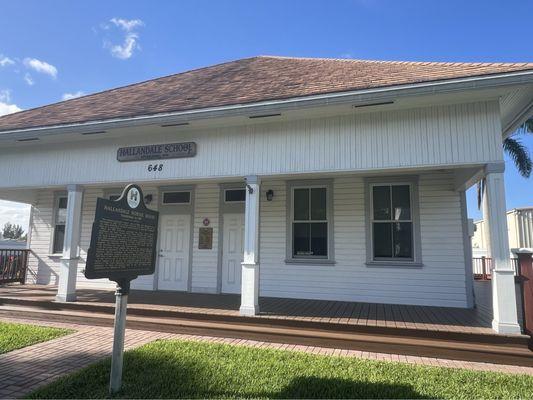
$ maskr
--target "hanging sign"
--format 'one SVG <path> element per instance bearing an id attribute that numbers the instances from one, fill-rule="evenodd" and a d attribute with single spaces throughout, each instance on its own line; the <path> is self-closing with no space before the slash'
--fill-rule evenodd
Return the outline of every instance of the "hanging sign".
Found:
<path id="1" fill-rule="evenodd" d="M 182 143 L 155 144 L 139 146 L 125 147 L 119 148 L 117 151 L 117 160 L 121 162 L 130 161 L 165 159 L 193 157 L 196 155 L 196 142 L 184 142 Z"/>

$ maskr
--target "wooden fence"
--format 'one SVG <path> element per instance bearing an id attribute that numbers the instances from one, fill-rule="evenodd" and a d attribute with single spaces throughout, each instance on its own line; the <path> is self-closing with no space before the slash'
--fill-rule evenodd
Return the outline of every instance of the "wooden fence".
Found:
<path id="1" fill-rule="evenodd" d="M 24 284 L 25 282 L 29 250 L 25 249 L 0 249 L 0 284 L 18 282 Z"/>
<path id="2" fill-rule="evenodd" d="M 480 257 L 478 258 L 473 258 L 473 269 L 474 279 L 481 280 L 491 280 L 491 272 L 493 268 L 492 259 L 487 257 Z M 510 261 L 516 277 L 518 276 L 519 266 L 518 268 L 519 263 L 518 258 L 511 258 Z"/>

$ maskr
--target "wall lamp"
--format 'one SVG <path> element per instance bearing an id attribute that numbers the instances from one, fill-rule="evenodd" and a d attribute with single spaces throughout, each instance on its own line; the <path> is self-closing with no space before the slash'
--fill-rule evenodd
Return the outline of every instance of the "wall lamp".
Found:
<path id="1" fill-rule="evenodd" d="M 266 197 L 267 201 L 272 201 L 274 196 L 274 191 L 271 189 L 269 189 L 266 193 Z"/>
<path id="2" fill-rule="evenodd" d="M 144 202 L 145 204 L 149 204 L 151 203 L 153 199 L 153 195 L 152 194 L 148 194 L 144 196 Z"/>

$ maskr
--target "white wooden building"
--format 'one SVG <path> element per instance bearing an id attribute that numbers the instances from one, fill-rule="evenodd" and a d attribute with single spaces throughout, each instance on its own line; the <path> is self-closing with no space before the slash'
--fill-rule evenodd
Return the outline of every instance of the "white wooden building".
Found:
<path id="1" fill-rule="evenodd" d="M 167 290 L 214 293 L 241 293 L 241 314 L 257 314 L 259 296 L 461 307 L 473 307 L 471 251 L 468 233 L 465 191 L 483 177 L 488 181 L 484 206 L 495 267 L 493 282 L 494 330 L 506 333 L 518 332 L 513 272 L 509 264 L 502 141 L 533 113 L 533 64 L 430 63 L 255 57 L 191 71 L 0 117 L 0 199 L 31 203 L 29 282 L 58 285 L 58 301 L 74 301 L 77 287 L 111 287 L 109 280 L 86 281 L 83 272 L 97 197 L 116 197 L 127 183 L 140 183 L 150 207 L 160 212 L 159 259 L 155 274 L 135 279 L 133 288 L 152 291 Z M 174 151 L 178 158 L 144 159 L 140 156 L 165 151 L 165 144 L 188 144 Z M 137 160 L 123 161 L 124 154 Z M 196 149 L 185 155 L 186 146 Z"/>

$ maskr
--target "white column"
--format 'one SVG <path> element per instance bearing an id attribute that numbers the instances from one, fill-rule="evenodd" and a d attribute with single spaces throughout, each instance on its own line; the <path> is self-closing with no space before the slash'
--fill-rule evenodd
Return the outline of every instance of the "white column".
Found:
<path id="1" fill-rule="evenodd" d="M 520 333 L 520 327 L 517 320 L 517 308 L 515 290 L 514 272 L 511 265 L 508 238 L 504 178 L 504 164 L 487 166 L 486 173 L 486 186 L 483 198 L 487 232 L 491 258 L 493 263 L 492 280 L 493 317 L 492 326 L 497 333 Z"/>
<path id="2" fill-rule="evenodd" d="M 240 315 L 256 315 L 259 311 L 259 306 L 258 302 L 259 298 L 259 210 L 261 193 L 260 188 L 260 178 L 256 176 L 247 176 L 246 181 L 245 225 L 244 236 L 244 254 L 242 266 L 242 275 L 241 298 Z"/>
<path id="3" fill-rule="evenodd" d="M 81 217 L 83 193 L 83 187 L 76 185 L 68 185 L 68 197 L 66 221 L 63 251 L 60 267 L 58 290 L 56 297 L 56 301 L 65 302 L 76 301 L 76 284 L 78 261 L 78 251 L 80 239 Z"/>

